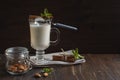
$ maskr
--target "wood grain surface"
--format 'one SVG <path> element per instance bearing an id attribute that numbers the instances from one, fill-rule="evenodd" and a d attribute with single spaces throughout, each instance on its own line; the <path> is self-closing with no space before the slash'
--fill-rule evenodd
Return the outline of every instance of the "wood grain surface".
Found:
<path id="1" fill-rule="evenodd" d="M 58 65 L 52 65 L 48 67 L 52 67 L 54 69 L 52 73 L 52 74 L 47 77 L 38 78 L 34 78 L 34 74 L 37 72 L 41 72 L 39 71 L 43 68 L 34 68 L 25 74 L 23 75 L 17 76 L 13 76 L 7 73 L 5 67 L 5 58 L 1 56 L 4 56 L 2 55 L 1 54 L 0 69 L 0 80 L 119 80 L 120 78 L 120 54 L 84 54 L 85 58 L 86 58 L 86 62 L 82 64 L 66 66 Z"/>

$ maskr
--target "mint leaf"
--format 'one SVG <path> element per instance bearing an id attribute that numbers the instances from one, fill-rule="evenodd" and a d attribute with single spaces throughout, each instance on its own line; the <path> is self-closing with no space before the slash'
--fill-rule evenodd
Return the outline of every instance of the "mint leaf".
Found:
<path id="1" fill-rule="evenodd" d="M 72 52 L 76 60 L 79 59 L 83 59 L 85 57 L 81 55 L 80 56 L 78 48 L 74 49 L 76 50 L 72 50 Z"/>
<path id="2" fill-rule="evenodd" d="M 43 71 L 50 74 L 52 72 L 52 68 L 43 68 Z"/>
<path id="3" fill-rule="evenodd" d="M 53 17 L 52 13 L 49 13 L 47 8 L 45 8 L 43 12 L 44 13 L 39 14 L 42 15 L 40 16 L 46 19 L 49 19 Z"/>

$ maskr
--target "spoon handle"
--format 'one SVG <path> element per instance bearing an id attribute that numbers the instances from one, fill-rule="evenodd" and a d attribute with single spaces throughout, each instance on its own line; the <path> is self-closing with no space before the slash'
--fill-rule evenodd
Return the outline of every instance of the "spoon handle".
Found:
<path id="1" fill-rule="evenodd" d="M 73 30 L 78 30 L 78 28 L 68 25 L 67 25 L 60 23 L 53 23 L 54 26 L 58 27 L 65 28 Z"/>

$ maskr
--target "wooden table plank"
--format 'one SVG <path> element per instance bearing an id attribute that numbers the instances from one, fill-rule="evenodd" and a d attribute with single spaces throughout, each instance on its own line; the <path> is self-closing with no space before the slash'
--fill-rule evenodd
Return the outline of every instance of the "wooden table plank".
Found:
<path id="1" fill-rule="evenodd" d="M 45 78 L 46 77 L 40 78 L 35 78 L 34 75 L 36 72 L 41 72 L 39 71 L 43 68 L 34 68 L 25 74 L 18 76 L 13 76 L 7 73 L 5 67 L 5 57 L 1 54 L 2 59 L 0 59 L 0 80 L 119 80 L 120 78 L 120 54 L 82 54 L 85 56 L 86 62 L 82 64 L 74 65 L 65 66 L 59 65 L 52 65 L 51 67 L 54 69 L 51 75 Z"/>

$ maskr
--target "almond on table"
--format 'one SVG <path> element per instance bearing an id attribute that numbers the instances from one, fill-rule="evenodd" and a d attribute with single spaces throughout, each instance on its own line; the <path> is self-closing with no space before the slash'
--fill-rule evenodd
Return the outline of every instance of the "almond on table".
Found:
<path id="1" fill-rule="evenodd" d="M 40 73 L 36 73 L 35 72 L 34 77 L 39 77 L 37 78 L 41 77 L 41 74 Z"/>

